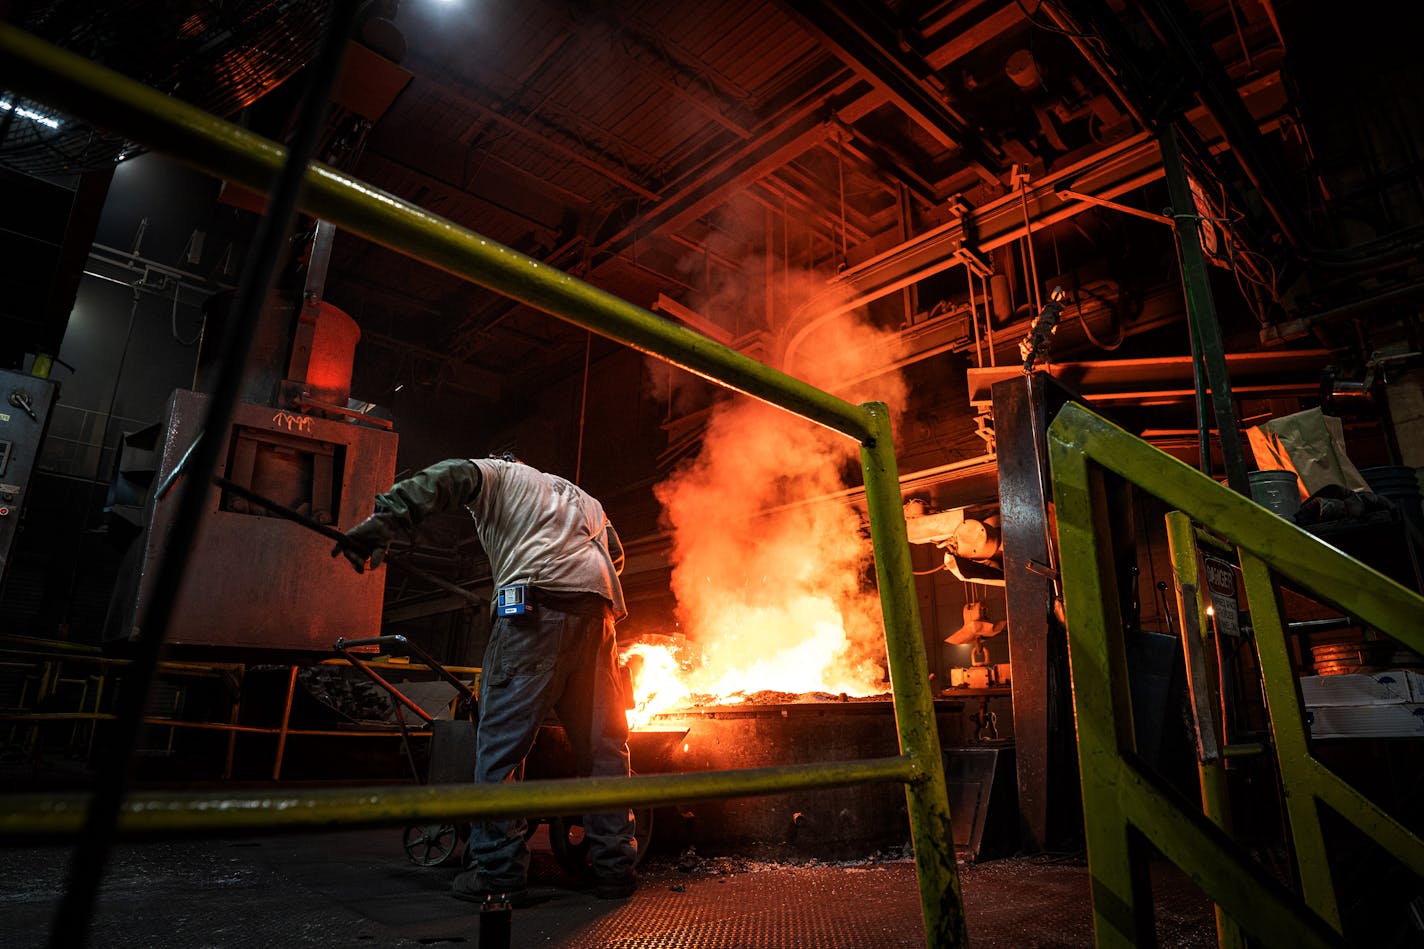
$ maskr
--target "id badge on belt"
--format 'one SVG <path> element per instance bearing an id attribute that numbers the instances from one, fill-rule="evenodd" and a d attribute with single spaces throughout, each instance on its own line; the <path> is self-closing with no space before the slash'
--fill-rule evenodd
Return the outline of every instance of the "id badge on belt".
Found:
<path id="1" fill-rule="evenodd" d="M 496 615 L 501 616 L 514 616 L 527 614 L 532 611 L 532 606 L 529 602 L 527 584 L 513 584 L 497 588 L 496 593 Z"/>

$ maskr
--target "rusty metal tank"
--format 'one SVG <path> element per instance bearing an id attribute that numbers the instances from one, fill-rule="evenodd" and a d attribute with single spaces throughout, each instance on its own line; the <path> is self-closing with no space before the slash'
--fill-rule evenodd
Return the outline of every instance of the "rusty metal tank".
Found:
<path id="1" fill-rule="evenodd" d="M 802 791 L 756 797 L 686 803 L 659 820 L 658 846 L 682 848 L 691 846 L 704 855 L 734 854 L 755 859 L 854 859 L 902 846 L 909 838 L 904 789 L 898 782 Z M 735 769 L 892 756 L 900 753 L 892 705 L 887 699 L 704 707 L 656 716 L 651 728 L 687 731 L 681 742 L 666 755 L 663 770 L 682 772 Z M 935 703 L 941 742 L 946 747 L 964 744 L 965 714 L 960 700 L 940 700 Z"/>

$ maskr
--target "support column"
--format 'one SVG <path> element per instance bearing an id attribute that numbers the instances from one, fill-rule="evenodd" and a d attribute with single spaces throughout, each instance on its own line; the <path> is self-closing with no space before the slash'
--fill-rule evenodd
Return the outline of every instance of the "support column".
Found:
<path id="1" fill-rule="evenodd" d="M 1230 388 L 1221 334 L 1200 237 L 1200 226 L 1175 128 L 1168 125 L 1161 137 L 1162 161 L 1169 193 L 1184 290 L 1199 392 L 1201 373 L 1205 374 L 1229 486 L 1249 498 L 1250 492 L 1240 432 Z M 1207 448 L 1207 422 L 1203 412 L 1201 437 L 1204 463 L 1210 457 Z"/>
<path id="2" fill-rule="evenodd" d="M 1058 596 L 1056 552 L 1051 543 L 1046 479 L 1048 467 L 1046 429 L 1055 412 L 1072 396 L 1045 373 L 1038 372 L 996 382 L 991 389 L 998 460 L 998 479 L 1010 660 L 1018 802 L 1023 848 L 1030 853 L 1055 848 L 1080 819 L 1064 629 L 1056 614 Z"/>
<path id="3" fill-rule="evenodd" d="M 918 773 L 905 787 L 927 945 L 936 949 L 955 949 L 969 945 L 961 897 L 943 761 L 918 611 L 903 505 L 887 406 L 875 402 L 866 404 L 873 437 L 862 445 L 861 454 L 870 527 L 886 637 L 887 660 L 901 751 L 915 762 Z"/>

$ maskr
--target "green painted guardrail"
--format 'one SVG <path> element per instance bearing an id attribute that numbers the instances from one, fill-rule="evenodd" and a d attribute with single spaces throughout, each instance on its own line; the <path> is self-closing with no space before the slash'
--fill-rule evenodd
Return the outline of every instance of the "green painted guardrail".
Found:
<path id="1" fill-rule="evenodd" d="M 1424 877 L 1424 842 L 1312 758 L 1280 613 L 1279 584 L 1287 580 L 1419 652 L 1424 652 L 1424 598 L 1328 545 L 1270 511 L 1115 426 L 1078 404 L 1061 409 L 1048 434 L 1067 623 L 1096 938 L 1099 948 L 1154 944 L 1144 842 L 1176 864 L 1220 909 L 1230 923 L 1221 931 L 1227 943 L 1243 935 L 1264 946 L 1323 947 L 1344 944 L 1319 821 L 1318 804 L 1326 803 L 1415 872 Z M 1227 834 L 1218 777 L 1203 776 L 1208 815 L 1182 807 L 1136 759 L 1126 656 L 1103 479 L 1106 472 L 1122 477 L 1236 548 L 1242 567 L 1303 891 L 1293 894 L 1265 872 Z"/>

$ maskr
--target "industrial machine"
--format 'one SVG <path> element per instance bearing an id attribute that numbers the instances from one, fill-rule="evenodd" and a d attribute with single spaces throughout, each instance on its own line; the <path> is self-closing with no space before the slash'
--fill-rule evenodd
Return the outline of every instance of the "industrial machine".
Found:
<path id="1" fill-rule="evenodd" d="M 398 439 L 389 420 L 376 416 L 370 404 L 350 399 L 350 376 L 360 329 L 350 316 L 319 298 L 332 229 L 319 221 L 312 231 L 304 286 L 295 304 L 277 296 L 266 306 L 244 377 L 241 398 L 224 432 L 203 432 L 207 401 L 204 367 L 216 361 L 213 352 L 199 353 L 198 387 L 171 395 L 157 450 L 155 487 L 145 502 L 143 532 L 129 553 L 127 590 L 105 637 L 110 641 L 132 641 L 139 636 L 162 555 L 185 557 L 185 576 L 165 641 L 173 648 L 326 652 L 334 639 L 371 636 L 378 632 L 384 592 L 383 574 L 356 574 L 343 559 L 328 556 L 332 541 L 219 486 L 190 484 L 189 489 L 207 491 L 204 520 L 190 549 L 176 552 L 167 545 L 184 464 L 198 437 L 218 437 L 224 447 L 216 476 L 316 521 L 344 531 L 371 513 L 373 495 L 392 484 Z M 204 341 L 222 337 L 215 330 L 226 317 L 225 300 L 217 299 L 208 309 Z"/>
<path id="2" fill-rule="evenodd" d="M 58 385 L 46 379 L 8 370 L 0 370 L 0 588 L 3 583 L 15 539 L 20 527 L 28 495 L 30 481 L 58 391 Z"/>

